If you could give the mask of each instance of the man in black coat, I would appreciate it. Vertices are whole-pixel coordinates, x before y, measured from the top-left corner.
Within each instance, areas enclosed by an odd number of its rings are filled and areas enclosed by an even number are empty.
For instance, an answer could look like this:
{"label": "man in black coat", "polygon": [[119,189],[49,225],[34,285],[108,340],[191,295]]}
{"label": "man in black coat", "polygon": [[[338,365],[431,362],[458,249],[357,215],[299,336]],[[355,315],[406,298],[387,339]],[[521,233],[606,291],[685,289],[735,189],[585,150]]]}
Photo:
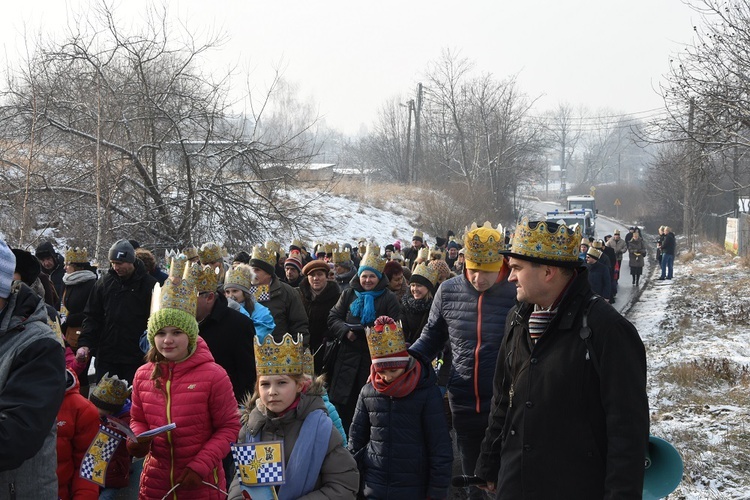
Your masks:
{"label": "man in black coat", "polygon": [[244,403],[246,395],[253,393],[256,377],[255,360],[253,348],[253,341],[255,334],[255,329],[252,320],[240,312],[230,308],[226,297],[215,290],[209,291],[199,289],[196,318],[199,324],[199,334],[207,344],[214,358],[215,362],[225,369],[231,381],[238,404]]}
{"label": "man in black coat", "polygon": [[134,247],[125,239],[116,242],[109,250],[110,269],[96,284],[90,294],[84,312],[85,318],[76,356],[81,359],[94,355],[97,383],[106,372],[131,382],[138,367],[143,364],[143,353],[139,346],[140,337],[146,328],[150,312],[152,294],[156,279],[148,273],[142,261],[136,258]]}
{"label": "man in black coat", "polygon": [[64,257],[55,251],[51,242],[47,241],[40,244],[35,250],[35,255],[41,265],[42,271],[49,279],[54,286],[57,297],[56,303],[52,305],[59,310],[59,301],[63,293],[63,277],[65,273],[64,262]]}
{"label": "man in black coat", "polygon": [[670,227],[665,226],[664,231],[664,237],[661,246],[662,259],[661,260],[661,274],[659,279],[662,280],[666,279],[671,280],[673,277],[673,267],[676,244],[675,236]]}
{"label": "man in black coat", "polygon": [[[649,412],[646,388],[646,366],[645,349],[636,329],[605,301],[593,295],[588,282],[587,269],[578,266],[577,251],[581,231],[550,222],[530,221],[525,217],[517,227],[512,247],[507,253],[511,270],[509,281],[516,285],[518,303],[509,314],[494,379],[494,395],[487,429],[476,471],[477,476],[487,481],[486,489],[496,493],[498,499],[598,498],[642,499],[644,463],[649,431]],[[585,315],[588,328],[582,328]]]}
{"label": "man in black coat", "polygon": [[316,260],[306,264],[302,270],[304,278],[297,289],[309,320],[310,344],[311,351],[314,355],[314,368],[315,374],[320,374],[325,354],[325,347],[327,342],[334,342],[334,337],[329,332],[327,321],[330,310],[335,306],[341,294],[341,291],[336,281],[328,281],[329,267],[325,261]]}

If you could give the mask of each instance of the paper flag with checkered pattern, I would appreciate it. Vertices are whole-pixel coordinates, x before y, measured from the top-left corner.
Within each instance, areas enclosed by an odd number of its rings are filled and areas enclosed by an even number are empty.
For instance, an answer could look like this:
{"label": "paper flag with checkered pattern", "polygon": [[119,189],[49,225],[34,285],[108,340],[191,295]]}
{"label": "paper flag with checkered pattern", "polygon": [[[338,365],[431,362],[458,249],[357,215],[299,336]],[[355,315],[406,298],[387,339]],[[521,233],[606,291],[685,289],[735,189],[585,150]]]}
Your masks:
{"label": "paper flag with checkered pattern", "polygon": [[232,444],[232,451],[242,485],[252,486],[267,485],[279,485],[285,482],[284,454],[282,441],[268,441],[236,444]]}
{"label": "paper flag with checkered pattern", "polygon": [[80,471],[80,477],[96,483],[100,486],[104,486],[107,467],[122,438],[112,431],[100,425],[99,433],[97,433],[82,461]]}

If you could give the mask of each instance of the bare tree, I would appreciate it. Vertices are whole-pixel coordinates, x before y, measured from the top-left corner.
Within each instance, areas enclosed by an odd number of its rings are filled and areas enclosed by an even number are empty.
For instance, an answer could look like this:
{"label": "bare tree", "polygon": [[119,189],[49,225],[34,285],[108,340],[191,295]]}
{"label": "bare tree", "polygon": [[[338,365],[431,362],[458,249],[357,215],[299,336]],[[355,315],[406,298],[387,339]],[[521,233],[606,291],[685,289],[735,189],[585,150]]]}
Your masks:
{"label": "bare tree", "polygon": [[102,245],[121,235],[145,239],[157,248],[216,239],[234,247],[249,246],[280,226],[290,227],[306,224],[304,207],[296,206],[283,191],[296,185],[297,172],[318,150],[314,116],[307,110],[301,113],[280,76],[259,100],[250,94],[251,114],[237,114],[228,94],[232,73],[220,75],[202,70],[211,53],[222,45],[222,35],[209,33],[199,38],[184,24],[170,25],[168,11],[149,9],[141,29],[131,33],[120,26],[114,9],[103,1],[95,10],[72,21],[63,42],[39,43],[20,70],[10,70],[0,111],[4,147],[1,160],[8,166],[2,173],[4,195],[13,196],[19,191],[17,165],[19,146],[33,152],[34,166],[28,191],[34,194],[38,218],[91,242],[96,226],[107,241],[101,241],[96,254],[103,255]]}

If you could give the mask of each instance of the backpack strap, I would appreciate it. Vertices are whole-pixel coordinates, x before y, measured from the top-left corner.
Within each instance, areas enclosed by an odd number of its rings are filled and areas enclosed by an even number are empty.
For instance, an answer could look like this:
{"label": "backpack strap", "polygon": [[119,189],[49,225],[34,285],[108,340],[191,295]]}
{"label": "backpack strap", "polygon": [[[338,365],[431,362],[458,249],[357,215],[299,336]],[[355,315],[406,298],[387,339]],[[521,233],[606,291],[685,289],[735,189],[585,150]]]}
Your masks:
{"label": "backpack strap", "polygon": [[590,298],[584,310],[582,320],[582,325],[579,333],[580,337],[586,345],[587,352],[586,353],[586,360],[591,359],[594,369],[600,377],[600,365],[591,341],[592,331],[588,324],[588,315],[593,304],[598,300],[599,296],[594,293]]}

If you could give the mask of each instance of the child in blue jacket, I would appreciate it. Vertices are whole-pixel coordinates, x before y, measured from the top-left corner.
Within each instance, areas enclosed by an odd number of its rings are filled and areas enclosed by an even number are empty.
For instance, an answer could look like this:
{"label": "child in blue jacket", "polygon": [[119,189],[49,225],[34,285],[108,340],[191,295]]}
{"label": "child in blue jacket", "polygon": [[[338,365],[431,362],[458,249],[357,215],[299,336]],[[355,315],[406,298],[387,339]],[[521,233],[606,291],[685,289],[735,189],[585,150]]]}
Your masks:
{"label": "child in blue jacket", "polygon": [[453,458],[451,440],[444,411],[443,399],[437,386],[435,372],[417,361],[407,353],[402,330],[391,317],[380,316],[373,327],[367,329],[366,336],[372,360],[370,378],[360,393],[350,430],[348,447],[357,460],[363,482],[363,497],[370,499],[389,498],[442,499],[447,497]]}

